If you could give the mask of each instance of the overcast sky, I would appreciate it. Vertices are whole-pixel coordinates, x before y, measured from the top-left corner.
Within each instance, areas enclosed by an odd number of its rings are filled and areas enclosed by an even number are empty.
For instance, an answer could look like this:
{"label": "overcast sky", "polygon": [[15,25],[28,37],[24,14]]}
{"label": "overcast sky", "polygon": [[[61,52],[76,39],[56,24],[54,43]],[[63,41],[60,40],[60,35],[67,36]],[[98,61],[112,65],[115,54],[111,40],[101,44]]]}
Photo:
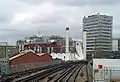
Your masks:
{"label": "overcast sky", "polygon": [[8,41],[10,45],[11,44],[14,44],[17,39],[22,39],[26,36],[30,36],[35,34],[38,32],[39,32],[44,35],[56,35],[65,36],[65,27],[68,26],[70,27],[70,36],[76,39],[81,39],[82,20],[83,17],[86,16],[98,13],[99,11],[99,13],[108,15],[113,16],[114,20],[113,27],[113,36],[119,37],[120,33],[120,9],[119,11],[120,5],[120,0],[0,0],[0,41]]}

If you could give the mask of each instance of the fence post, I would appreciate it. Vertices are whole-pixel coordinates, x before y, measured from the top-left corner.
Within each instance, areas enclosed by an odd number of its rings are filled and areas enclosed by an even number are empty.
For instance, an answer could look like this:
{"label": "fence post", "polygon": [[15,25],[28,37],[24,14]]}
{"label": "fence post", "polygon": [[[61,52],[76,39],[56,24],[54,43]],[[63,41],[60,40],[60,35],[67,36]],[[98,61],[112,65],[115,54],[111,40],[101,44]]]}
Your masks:
{"label": "fence post", "polygon": [[112,74],[111,76],[112,72],[110,68],[110,78],[109,82],[111,79],[111,78]]}

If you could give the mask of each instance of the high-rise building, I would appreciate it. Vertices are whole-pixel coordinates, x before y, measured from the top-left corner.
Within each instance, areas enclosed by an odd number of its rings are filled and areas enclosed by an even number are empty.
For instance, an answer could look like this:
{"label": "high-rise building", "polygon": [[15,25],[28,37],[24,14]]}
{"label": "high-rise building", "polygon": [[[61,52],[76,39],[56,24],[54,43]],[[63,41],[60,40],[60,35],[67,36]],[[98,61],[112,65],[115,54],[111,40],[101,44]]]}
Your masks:
{"label": "high-rise building", "polygon": [[83,30],[86,30],[87,31],[87,35],[86,48],[86,52],[87,58],[91,58],[93,53],[94,52],[98,52],[96,51],[100,52],[104,51],[104,52],[113,50],[112,49],[112,27],[113,17],[111,16],[104,15],[100,15],[100,13],[86,17],[83,18]]}

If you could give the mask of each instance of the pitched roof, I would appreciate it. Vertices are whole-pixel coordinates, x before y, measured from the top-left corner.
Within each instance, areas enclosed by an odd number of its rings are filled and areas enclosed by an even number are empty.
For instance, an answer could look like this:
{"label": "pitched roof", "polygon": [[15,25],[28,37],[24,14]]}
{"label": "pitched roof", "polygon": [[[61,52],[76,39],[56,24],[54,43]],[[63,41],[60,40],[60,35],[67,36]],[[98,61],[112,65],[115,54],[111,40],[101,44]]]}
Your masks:
{"label": "pitched roof", "polygon": [[50,56],[52,55],[45,53],[39,53],[36,55],[41,56],[46,54]]}
{"label": "pitched roof", "polygon": [[29,52],[36,53],[32,50],[25,50],[19,53],[19,54],[14,56],[8,59],[10,60],[14,59],[23,55]]}
{"label": "pitched roof", "polygon": [[41,56],[45,54],[46,53],[40,53],[36,55]]}

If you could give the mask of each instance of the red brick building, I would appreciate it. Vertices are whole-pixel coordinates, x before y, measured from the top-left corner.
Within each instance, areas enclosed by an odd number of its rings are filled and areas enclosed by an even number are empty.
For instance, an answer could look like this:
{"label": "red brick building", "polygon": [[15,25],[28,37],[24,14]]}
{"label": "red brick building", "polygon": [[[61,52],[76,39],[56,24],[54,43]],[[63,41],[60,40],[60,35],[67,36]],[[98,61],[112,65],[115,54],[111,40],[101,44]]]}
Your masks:
{"label": "red brick building", "polygon": [[34,68],[39,65],[41,64],[39,63],[48,62],[52,60],[52,57],[48,54],[45,53],[37,54],[32,50],[26,50],[24,51],[23,51],[17,55],[12,57],[9,59],[10,65],[12,68],[12,70],[16,71],[14,70],[20,71],[22,68],[22,70],[26,68],[29,69],[30,68]]}

